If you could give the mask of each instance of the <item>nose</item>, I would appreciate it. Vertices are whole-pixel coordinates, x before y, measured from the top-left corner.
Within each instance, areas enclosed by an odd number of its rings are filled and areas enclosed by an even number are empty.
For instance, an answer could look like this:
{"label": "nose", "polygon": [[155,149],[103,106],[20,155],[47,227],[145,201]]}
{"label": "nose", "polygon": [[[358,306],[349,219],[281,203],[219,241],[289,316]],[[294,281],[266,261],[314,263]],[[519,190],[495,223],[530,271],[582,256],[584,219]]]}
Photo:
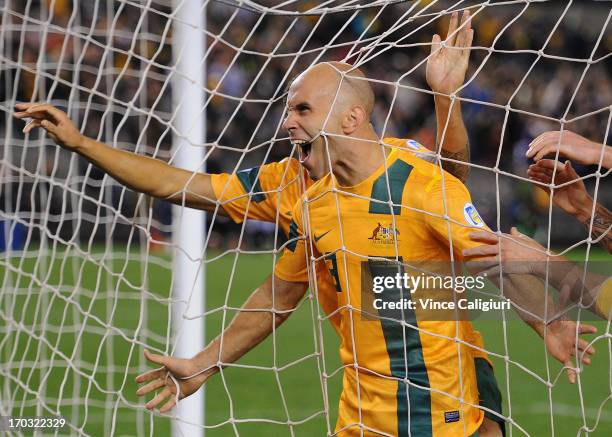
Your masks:
{"label": "nose", "polygon": [[282,124],[282,128],[288,132],[290,134],[296,127],[295,118],[292,114],[292,112],[288,112]]}

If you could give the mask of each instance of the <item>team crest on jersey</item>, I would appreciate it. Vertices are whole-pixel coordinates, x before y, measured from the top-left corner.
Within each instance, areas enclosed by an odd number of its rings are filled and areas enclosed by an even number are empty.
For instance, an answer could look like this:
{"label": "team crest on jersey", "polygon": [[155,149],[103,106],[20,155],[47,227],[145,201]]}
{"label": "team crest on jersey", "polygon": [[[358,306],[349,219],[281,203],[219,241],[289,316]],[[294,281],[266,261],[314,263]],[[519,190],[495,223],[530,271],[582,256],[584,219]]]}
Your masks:
{"label": "team crest on jersey", "polygon": [[464,217],[468,224],[475,227],[484,227],[485,223],[477,211],[473,204],[469,203],[465,204],[463,209]]}
{"label": "team crest on jersey", "polygon": [[398,241],[399,231],[390,224],[384,225],[379,222],[372,232],[372,236],[368,238],[375,244],[393,244]]}

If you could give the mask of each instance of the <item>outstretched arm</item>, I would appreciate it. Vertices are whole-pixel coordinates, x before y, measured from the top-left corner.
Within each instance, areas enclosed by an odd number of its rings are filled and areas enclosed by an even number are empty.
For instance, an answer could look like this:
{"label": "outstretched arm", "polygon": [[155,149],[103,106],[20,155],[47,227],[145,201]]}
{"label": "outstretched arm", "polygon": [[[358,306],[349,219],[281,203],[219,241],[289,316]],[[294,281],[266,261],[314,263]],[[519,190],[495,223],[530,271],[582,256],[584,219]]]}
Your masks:
{"label": "outstretched arm", "polygon": [[[175,406],[177,401],[194,393],[205,383],[208,378],[219,371],[219,367],[237,360],[264,340],[271,332],[288,318],[304,295],[308,284],[304,283],[287,282],[273,275],[268,278],[249,298],[227,328],[202,351],[190,359],[183,359],[152,354],[145,350],[145,357],[152,362],[164,366],[139,375],[136,379],[136,383],[148,383],[138,389],[137,394],[142,396],[163,388],[155,397],[146,404],[146,408],[153,409],[164,403],[159,412],[167,412]],[[179,392],[177,397],[177,388],[173,378],[178,384]]]}
{"label": "outstretched arm", "polygon": [[575,384],[576,374],[571,357],[576,356],[584,364],[591,364],[590,357],[595,351],[581,335],[596,333],[596,327],[588,324],[578,323],[558,317],[560,313],[556,303],[546,291],[544,283],[536,278],[547,278],[554,284],[565,279],[556,276],[568,274],[559,266],[554,266],[547,276],[545,268],[557,262],[546,263],[547,256],[544,248],[536,242],[513,228],[510,236],[505,234],[500,237],[489,231],[474,232],[470,234],[473,239],[485,244],[464,250],[463,254],[468,257],[477,257],[479,267],[487,269],[487,276],[495,282],[499,282],[501,268],[504,292],[517,306],[517,312],[521,317],[544,341],[548,352],[565,366],[569,381]]}
{"label": "outstretched arm", "polygon": [[[158,160],[114,148],[82,135],[65,113],[52,105],[37,103],[20,103],[15,106],[21,111],[14,114],[17,119],[33,119],[23,130],[25,134],[37,127],[43,128],[56,143],[66,149],[78,153],[103,170],[122,184],[136,191],[177,204],[199,209],[214,211],[217,205],[215,195],[209,174],[197,173],[177,168]],[[218,211],[224,213],[223,208]]]}
{"label": "outstretched arm", "polygon": [[435,93],[434,99],[437,129],[437,145],[441,145],[441,155],[444,159],[442,164],[443,168],[464,182],[469,174],[469,166],[461,163],[470,161],[468,137],[462,116],[460,103],[457,99],[452,103],[450,96],[454,93],[463,85],[469,62],[469,55],[474,32],[471,26],[471,19],[469,11],[464,11],[461,21],[461,29],[457,30],[459,26],[458,12],[452,14],[446,39],[442,48],[440,35],[433,35],[431,53],[427,63],[426,77],[429,85]]}

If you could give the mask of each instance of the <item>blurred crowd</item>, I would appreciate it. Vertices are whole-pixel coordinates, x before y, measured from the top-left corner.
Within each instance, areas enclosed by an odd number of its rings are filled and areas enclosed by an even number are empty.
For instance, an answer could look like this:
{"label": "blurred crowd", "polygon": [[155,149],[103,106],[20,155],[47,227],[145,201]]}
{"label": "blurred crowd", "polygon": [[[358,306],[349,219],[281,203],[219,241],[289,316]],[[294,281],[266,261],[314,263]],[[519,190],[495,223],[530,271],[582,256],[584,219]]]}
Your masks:
{"label": "blurred crowd", "polygon": [[[67,179],[86,195],[81,208],[93,215],[113,214],[111,210],[100,211],[98,199],[103,186],[105,202],[122,211],[125,217],[146,222],[150,209],[137,201],[138,197],[104,181],[101,172],[50,147],[42,158],[36,146],[22,147],[21,125],[10,120],[11,106],[15,101],[50,100],[67,110],[86,135],[165,160],[171,160],[173,105],[169,76],[174,75],[169,1],[140,2],[100,1],[79,3],[77,14],[69,0],[44,1],[7,3],[4,12],[0,98],[4,115],[0,128],[3,137],[15,139],[15,145],[3,145],[3,162],[21,163],[32,173],[38,172],[58,180]],[[444,34],[449,16],[439,12],[455,4],[447,1],[410,2],[355,11],[297,16],[290,14],[262,13],[227,2],[206,2],[207,29],[201,36],[206,37],[207,143],[215,146],[206,162],[208,172],[233,171],[286,157],[292,151],[280,127],[286,90],[292,78],[314,61],[343,60],[359,64],[373,82],[377,99],[373,122],[380,135],[414,138],[429,148],[435,147],[436,130],[433,101],[425,80],[425,65],[433,33]],[[561,129],[560,119],[570,121],[563,126],[592,139],[610,143],[610,106],[612,102],[612,35],[605,27],[610,5],[595,1],[574,2],[568,9],[562,2],[493,4],[482,8],[479,1],[461,3],[472,11],[475,32],[467,85],[459,94],[470,139],[471,162],[524,178],[529,161],[523,156],[530,141],[544,131]],[[468,184],[486,221],[495,226],[498,215],[503,229],[518,223],[528,233],[548,232],[548,198],[525,181],[504,174],[497,181],[493,171],[474,169]],[[29,184],[38,195],[17,194],[17,184],[5,185],[1,193],[4,204],[22,211],[46,209],[54,217],[62,212],[62,192],[52,184]],[[211,244],[235,246],[239,228],[218,217],[212,227]],[[157,238],[168,237],[172,209],[156,201],[151,211]],[[251,224],[243,244],[266,245],[275,230],[263,224]],[[565,229],[556,240],[587,237]],[[294,6],[303,11],[316,6],[315,1],[299,1]],[[580,169],[582,174],[593,173],[592,169]],[[496,193],[502,197],[498,211]],[[279,2],[258,2],[270,6]]]}

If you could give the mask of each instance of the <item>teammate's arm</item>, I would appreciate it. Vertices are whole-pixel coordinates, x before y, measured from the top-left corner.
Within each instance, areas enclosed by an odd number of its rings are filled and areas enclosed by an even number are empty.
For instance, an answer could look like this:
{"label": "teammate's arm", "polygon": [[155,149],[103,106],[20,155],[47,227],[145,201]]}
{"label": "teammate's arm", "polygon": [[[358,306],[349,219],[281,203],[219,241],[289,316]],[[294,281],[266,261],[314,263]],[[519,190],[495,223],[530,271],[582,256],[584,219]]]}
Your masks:
{"label": "teammate's arm", "polygon": [[219,371],[219,367],[236,361],[264,340],[273,330],[284,322],[294,310],[306,291],[308,283],[287,282],[272,274],[249,298],[227,328],[202,351],[190,359],[183,359],[153,354],[145,350],[145,356],[149,361],[164,366],[160,369],[151,370],[136,377],[136,383],[148,383],[138,389],[137,395],[142,396],[163,388],[155,397],[146,404],[146,408],[151,410],[161,405],[160,412],[167,412],[176,405],[177,395],[176,385],[171,376],[178,382],[179,390],[178,399],[182,399],[194,393],[213,375]]}
{"label": "teammate's arm", "polygon": [[562,156],[582,165],[598,165],[601,158],[602,167],[608,169],[612,168],[612,147],[604,144],[592,141],[580,135],[568,130],[562,131],[550,131],[542,134],[532,141],[526,155],[536,161],[538,161],[548,155],[557,155]]}
{"label": "teammate's arm", "polygon": [[462,117],[460,103],[457,99],[453,103],[450,97],[463,85],[468,66],[470,50],[474,32],[471,26],[471,19],[469,11],[464,11],[460,25],[457,11],[452,14],[445,42],[445,47],[442,47],[440,36],[436,34],[432,40],[431,53],[427,61],[426,77],[428,84],[435,93],[434,97],[437,131],[437,146],[441,148],[442,164],[444,169],[464,182],[468,178],[470,166],[461,163],[470,161],[468,136]]}
{"label": "teammate's arm", "polygon": [[20,103],[15,106],[21,111],[14,114],[17,119],[33,118],[31,122],[24,128],[24,134],[37,127],[43,128],[56,143],[66,149],[79,154],[106,172],[122,184],[136,191],[177,204],[199,209],[214,211],[217,205],[210,174],[196,173],[171,166],[160,160],[117,149],[82,135],[67,115],[63,111],[48,104],[32,103]]}
{"label": "teammate's arm", "polygon": [[[582,361],[586,364],[590,363],[589,355],[595,351],[588,346],[588,342],[580,338],[576,341],[576,330],[580,334],[592,333],[597,329],[590,325],[580,324],[567,320],[552,320],[551,315],[559,315],[559,310],[550,293],[546,293],[544,285],[536,276],[528,274],[509,274],[502,277],[504,295],[514,302],[520,317],[544,340],[549,353],[567,367],[569,381],[573,383],[576,379],[574,368],[571,364],[571,356],[577,350],[582,353]],[[432,186],[423,198],[422,209],[431,214],[424,214],[424,219],[438,239],[447,241],[452,248],[456,260],[463,260],[467,250],[481,244],[471,239],[469,234],[480,229],[488,229],[471,203],[469,192],[460,182],[447,178],[444,185],[440,182]],[[495,282],[494,275],[489,278]]]}
{"label": "teammate's arm", "polygon": [[570,301],[582,304],[595,314],[605,319],[610,320],[612,308],[612,281],[610,277],[586,270],[584,266],[576,263],[560,255],[547,255],[545,248],[532,239],[512,228],[511,235],[503,234],[499,236],[486,231],[473,232],[469,235],[474,240],[485,244],[464,250],[463,255],[469,257],[479,256],[479,267],[486,269],[487,276],[492,277],[498,276],[501,268],[504,274],[517,274],[526,275],[533,274],[544,280],[548,280],[550,284],[560,292],[560,302],[563,308],[566,302]]}
{"label": "teammate's arm", "polygon": [[[567,213],[574,216],[591,234],[592,239],[598,241],[608,252],[612,253],[612,213],[603,206],[594,202],[592,197],[588,194],[585,184],[573,168],[570,160],[562,164],[554,160],[542,159],[529,167],[528,175],[532,180],[548,185],[552,183],[554,173],[554,185],[562,185],[554,190],[552,197],[553,203]],[[551,190],[545,186],[539,186],[550,194]]]}

